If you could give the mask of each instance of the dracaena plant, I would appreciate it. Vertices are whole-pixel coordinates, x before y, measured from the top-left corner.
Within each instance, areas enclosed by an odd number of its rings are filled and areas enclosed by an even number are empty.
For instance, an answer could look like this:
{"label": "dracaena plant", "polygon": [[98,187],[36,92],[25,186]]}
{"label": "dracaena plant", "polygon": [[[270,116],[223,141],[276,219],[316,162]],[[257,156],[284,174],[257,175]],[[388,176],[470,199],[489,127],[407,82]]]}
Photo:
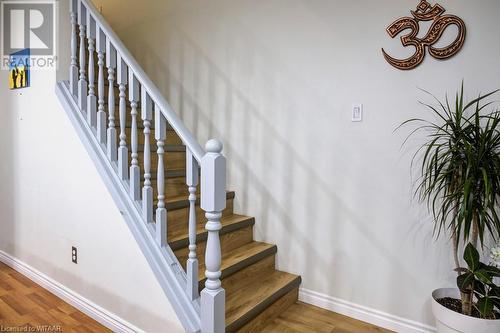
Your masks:
{"label": "dracaena plant", "polygon": [[[500,112],[486,110],[494,104],[486,100],[496,94],[498,90],[476,98],[469,102],[465,102],[463,82],[461,88],[451,103],[447,96],[443,103],[432,95],[437,102],[436,106],[424,103],[420,103],[428,108],[437,120],[433,121],[417,118],[405,121],[401,126],[413,123],[417,125],[405,141],[416,133],[423,132],[426,142],[417,150],[412,159],[412,167],[419,160],[421,174],[416,183],[415,194],[421,202],[425,202],[433,216],[435,233],[437,237],[443,233],[449,234],[452,240],[455,267],[458,271],[461,267],[458,255],[459,244],[471,243],[475,247],[484,245],[485,237],[489,235],[492,239],[497,240],[500,233],[500,222],[498,213],[500,190],[500,134],[498,126],[500,122]],[[462,313],[471,315],[471,308],[467,305],[472,303],[474,299],[466,299],[474,294],[462,294]]]}
{"label": "dracaena plant", "polygon": [[467,303],[463,304],[464,307],[469,308],[476,307],[483,318],[494,319],[493,312],[495,309],[500,312],[500,287],[494,281],[494,277],[500,277],[500,269],[492,265],[487,265],[481,262],[479,254],[475,247],[470,242],[465,248],[463,258],[467,264],[468,268],[460,268],[456,270],[461,274],[457,277],[457,286],[463,294],[473,295],[477,298],[477,303],[473,305],[472,297],[469,297]]}

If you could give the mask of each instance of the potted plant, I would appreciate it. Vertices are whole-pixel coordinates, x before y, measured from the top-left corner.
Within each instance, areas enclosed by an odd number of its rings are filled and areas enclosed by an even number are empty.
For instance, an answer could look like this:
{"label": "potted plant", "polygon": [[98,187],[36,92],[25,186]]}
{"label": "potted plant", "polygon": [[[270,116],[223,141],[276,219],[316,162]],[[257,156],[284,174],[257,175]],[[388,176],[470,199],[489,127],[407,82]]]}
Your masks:
{"label": "potted plant", "polygon": [[[401,125],[414,123],[418,125],[405,141],[415,133],[424,132],[426,141],[413,156],[412,165],[418,160],[420,165],[419,171],[421,175],[416,183],[415,194],[421,202],[425,202],[433,216],[434,230],[437,237],[444,234],[451,238],[452,249],[457,275],[457,288],[436,289],[433,293],[432,308],[436,319],[438,332],[493,333],[500,333],[500,289],[494,282],[495,278],[500,276],[500,270],[494,266],[481,263],[479,259],[478,246],[484,247],[487,239],[497,240],[500,234],[500,220],[498,215],[500,191],[500,111],[486,112],[486,108],[493,104],[486,99],[499,91],[492,92],[465,103],[463,84],[451,105],[447,96],[443,103],[434,97],[437,102],[436,106],[421,103],[430,110],[437,120],[411,119]],[[458,249],[465,245],[464,258],[467,268],[460,263]]]}

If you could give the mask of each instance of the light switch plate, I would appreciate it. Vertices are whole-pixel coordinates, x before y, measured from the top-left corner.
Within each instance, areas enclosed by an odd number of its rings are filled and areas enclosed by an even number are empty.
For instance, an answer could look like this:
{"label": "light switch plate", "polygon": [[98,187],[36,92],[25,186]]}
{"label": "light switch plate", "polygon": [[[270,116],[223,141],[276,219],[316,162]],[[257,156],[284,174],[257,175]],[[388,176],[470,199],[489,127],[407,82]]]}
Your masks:
{"label": "light switch plate", "polygon": [[352,122],[361,122],[363,118],[363,105],[361,104],[353,104],[352,109]]}

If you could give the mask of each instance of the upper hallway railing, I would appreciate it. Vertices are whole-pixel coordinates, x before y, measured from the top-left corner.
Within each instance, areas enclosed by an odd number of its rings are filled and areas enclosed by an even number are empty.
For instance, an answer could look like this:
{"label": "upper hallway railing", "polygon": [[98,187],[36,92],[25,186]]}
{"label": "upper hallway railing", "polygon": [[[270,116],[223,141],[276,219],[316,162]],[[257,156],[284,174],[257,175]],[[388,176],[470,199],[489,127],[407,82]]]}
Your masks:
{"label": "upper hallway railing", "polygon": [[[148,77],[103,17],[89,0],[70,0],[71,38],[71,56],[69,90],[93,134],[96,141],[104,152],[140,214],[143,220],[134,222],[146,224],[161,251],[165,251],[168,246],[167,227],[166,167],[169,163],[167,130],[173,130],[186,146],[186,196],[189,202],[189,212],[187,220],[189,234],[188,257],[186,265],[186,282],[184,295],[199,306],[198,319],[203,333],[225,332],[225,292],[221,285],[221,249],[219,235],[222,226],[220,220],[226,205],[226,161],[222,153],[222,144],[216,140],[208,141],[204,150],[186,127],[155,85]],[[201,185],[201,208],[205,211],[207,236],[205,256],[206,278],[205,287],[200,294],[198,288],[198,261],[196,249],[197,221],[196,214],[197,186]],[[151,147],[155,143],[157,150],[153,153]],[[143,133],[139,133],[141,119]],[[152,181],[156,172],[156,184]],[[114,114],[118,106],[118,115]],[[116,98],[116,87],[119,93]]]}

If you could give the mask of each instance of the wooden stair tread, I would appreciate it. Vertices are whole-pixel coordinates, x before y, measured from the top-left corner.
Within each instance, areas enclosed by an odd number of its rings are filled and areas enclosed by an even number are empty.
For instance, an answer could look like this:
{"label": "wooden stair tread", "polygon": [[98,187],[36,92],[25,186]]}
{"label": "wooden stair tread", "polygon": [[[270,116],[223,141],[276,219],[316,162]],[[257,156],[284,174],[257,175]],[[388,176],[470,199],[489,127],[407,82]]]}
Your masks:
{"label": "wooden stair tread", "polygon": [[[256,262],[263,258],[276,253],[277,249],[276,245],[253,241],[227,253],[223,254],[221,268],[222,274],[222,278],[224,278],[251,264]],[[200,282],[205,280],[205,266],[202,262],[199,267],[199,280]]]}
{"label": "wooden stair tread", "polygon": [[[168,197],[165,199],[167,211],[170,210],[181,209],[189,206],[188,195],[179,195],[181,196],[176,196]],[[236,196],[234,191],[226,191],[226,199],[232,199]],[[197,204],[199,204],[199,195],[197,198]],[[154,202],[156,208],[157,200],[154,201]],[[186,223],[187,225],[187,220]]]}
{"label": "wooden stair tread", "polygon": [[[254,218],[246,216],[235,214],[227,216],[223,216],[221,219],[222,228],[220,234],[226,233],[254,224]],[[188,225],[187,220],[184,226],[178,227],[174,230],[170,230],[168,235],[169,245],[174,251],[180,248],[187,246],[189,242],[188,239]],[[207,232],[203,224],[197,224],[197,241],[200,241],[206,239]]]}
{"label": "wooden stair tread", "polygon": [[[130,116],[127,112],[127,120],[125,128],[129,130],[131,129],[131,123]],[[119,114],[116,114],[115,117],[116,126],[115,126],[118,132],[119,132],[120,128],[119,121]],[[142,119],[140,121],[138,117],[137,125],[137,129],[143,130],[144,128],[143,124]],[[167,123],[166,128],[167,133],[168,131],[176,133],[176,131]],[[155,128],[152,120],[151,125],[151,132],[154,133]],[[140,131],[140,135],[144,132]],[[115,109],[115,113],[119,113],[116,111]],[[151,136],[152,139],[155,136]],[[107,109],[104,111],[107,112]]]}
{"label": "wooden stair tread", "polygon": [[300,285],[301,280],[300,276],[287,273],[276,270],[264,277],[258,277],[249,285],[244,288],[237,288],[237,284],[233,290],[226,290],[226,332],[234,332],[259,314],[281,297]]}
{"label": "wooden stair tread", "polygon": [[[185,153],[186,151],[186,147],[185,145],[177,144],[168,144],[164,145],[164,151],[167,152],[181,152]],[[152,155],[157,154],[156,149],[156,143],[152,143],[150,146],[150,151]],[[138,144],[137,149],[138,147],[138,153],[143,153],[145,148],[144,144]]]}
{"label": "wooden stair tread", "polygon": [[[172,178],[174,178],[185,177],[186,173],[185,169],[173,169],[171,170],[166,170],[165,173],[165,179]],[[156,181],[157,177],[157,172],[154,172],[157,170],[152,170],[151,175],[151,179],[152,181]],[[141,181],[144,181],[144,174],[142,171],[140,175],[141,177]],[[141,170],[143,170],[143,166],[141,166]],[[187,186],[186,184],[186,188],[187,190]]]}

